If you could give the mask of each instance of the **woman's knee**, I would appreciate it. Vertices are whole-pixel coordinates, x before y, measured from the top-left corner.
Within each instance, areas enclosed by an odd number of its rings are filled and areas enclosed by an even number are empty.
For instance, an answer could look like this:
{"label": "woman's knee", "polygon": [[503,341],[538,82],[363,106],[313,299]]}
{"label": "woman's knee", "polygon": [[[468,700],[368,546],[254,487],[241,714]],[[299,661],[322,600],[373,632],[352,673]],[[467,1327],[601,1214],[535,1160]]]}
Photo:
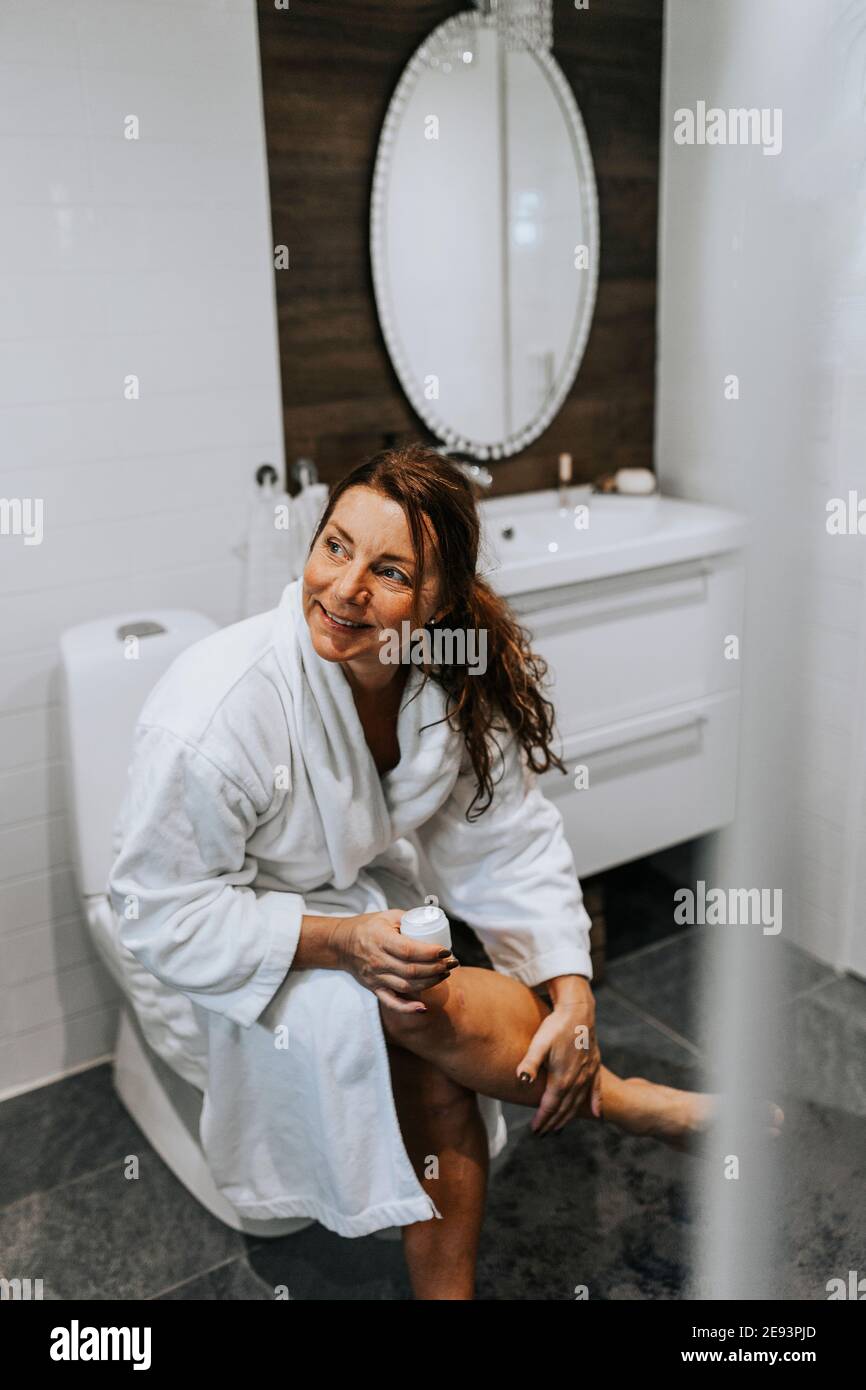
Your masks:
{"label": "woman's knee", "polygon": [[549,1006],[529,987],[508,976],[482,968],[461,967],[445,982],[423,992],[420,999],[426,1006],[424,1011],[398,1011],[379,1005],[386,1034],[401,1046],[421,1054],[454,1046],[487,1042],[494,1045],[501,1036],[505,1019],[510,1036],[526,1036],[526,1044],[550,1011]]}
{"label": "woman's knee", "polygon": [[[453,978],[420,993],[417,1001],[424,1004],[424,1010],[398,1010],[380,1003],[380,1011],[386,1036],[409,1051],[418,1051],[422,1054],[433,1045],[442,1045],[457,1038],[465,1030],[466,992],[460,981]],[[455,974],[460,975],[466,973],[462,969]]]}

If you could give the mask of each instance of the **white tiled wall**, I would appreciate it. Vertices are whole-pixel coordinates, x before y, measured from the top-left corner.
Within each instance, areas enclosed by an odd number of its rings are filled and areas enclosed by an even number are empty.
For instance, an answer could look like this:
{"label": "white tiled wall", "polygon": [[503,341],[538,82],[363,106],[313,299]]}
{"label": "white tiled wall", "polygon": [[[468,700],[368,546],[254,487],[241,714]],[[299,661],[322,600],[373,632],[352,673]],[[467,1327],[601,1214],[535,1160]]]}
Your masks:
{"label": "white tiled wall", "polygon": [[[79,915],[71,869],[66,802],[61,773],[57,641],[65,627],[113,612],[160,605],[197,608],[224,624],[240,616],[243,522],[255,469],[264,459],[283,462],[271,240],[255,0],[2,0],[0,7],[0,498],[43,498],[44,540],[27,547],[20,536],[0,535],[0,1095],[38,1084],[112,1051],[115,989],[95,958]],[[140,399],[124,399],[124,380],[131,373],[140,379]],[[140,139],[123,137],[128,116],[138,116]]]}

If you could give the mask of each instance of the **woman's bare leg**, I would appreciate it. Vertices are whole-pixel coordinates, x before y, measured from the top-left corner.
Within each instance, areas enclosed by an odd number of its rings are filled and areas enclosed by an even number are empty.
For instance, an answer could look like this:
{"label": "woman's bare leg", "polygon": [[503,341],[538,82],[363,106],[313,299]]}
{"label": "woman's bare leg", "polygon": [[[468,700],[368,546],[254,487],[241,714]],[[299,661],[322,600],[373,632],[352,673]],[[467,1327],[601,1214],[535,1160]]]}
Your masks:
{"label": "woman's bare leg", "polygon": [[[521,1082],[515,1071],[538,1027],[550,1012],[549,1004],[525,985],[496,971],[461,966],[447,982],[424,991],[421,997],[427,1013],[403,1013],[379,1006],[387,1038],[439,1067],[447,1075],[470,1090],[508,1102],[538,1106],[546,1086],[546,1068],[541,1068],[533,1083]],[[634,1109],[626,1084],[602,1067],[602,1111],[604,1118],[620,1124]],[[582,1113],[592,1116],[588,1101]]]}
{"label": "woman's bare leg", "polygon": [[403,1249],[414,1294],[418,1300],[470,1300],[474,1298],[475,1269],[485,1202],[489,1162],[488,1137],[475,1094],[450,1078],[434,1065],[389,1041],[388,1050],[394,1096],[401,1129],[409,1156],[425,1191],[431,1196],[443,1218],[413,1223],[402,1228]]}
{"label": "woman's bare leg", "polygon": [[[520,1081],[515,1072],[537,1028],[551,1010],[544,1000],[518,981],[493,971],[461,966],[447,982],[423,992],[427,1013],[403,1013],[379,1006],[388,1046],[400,1125],[414,1167],[443,1217],[403,1227],[404,1249],[415,1296],[424,1299],[473,1299],[474,1273],[485,1198],[489,1151],[485,1125],[478,1111],[474,1093],[537,1107],[547,1084],[545,1067],[531,1084]],[[634,1134],[651,1135],[682,1149],[705,1127],[712,1111],[712,1097],[657,1085],[642,1078],[622,1079],[600,1066],[602,1118]],[[422,1178],[428,1156],[439,1157],[439,1183]],[[587,1102],[578,1115],[595,1120]],[[413,1069],[413,1062],[430,1064],[427,1072]]]}
{"label": "woman's bare leg", "polygon": [[[447,1075],[470,1090],[505,1101],[537,1107],[546,1087],[547,1073],[544,1067],[532,1083],[520,1082],[515,1071],[539,1025],[550,1012],[548,1004],[525,985],[496,971],[461,966],[448,981],[422,993],[427,1012],[399,1012],[379,1006],[387,1038],[439,1067]],[[688,1147],[692,1139],[706,1128],[714,1102],[710,1096],[657,1085],[642,1078],[621,1079],[604,1066],[599,1067],[602,1117],[631,1133],[653,1136],[677,1148]],[[578,1113],[582,1118],[593,1119],[588,1099]]]}

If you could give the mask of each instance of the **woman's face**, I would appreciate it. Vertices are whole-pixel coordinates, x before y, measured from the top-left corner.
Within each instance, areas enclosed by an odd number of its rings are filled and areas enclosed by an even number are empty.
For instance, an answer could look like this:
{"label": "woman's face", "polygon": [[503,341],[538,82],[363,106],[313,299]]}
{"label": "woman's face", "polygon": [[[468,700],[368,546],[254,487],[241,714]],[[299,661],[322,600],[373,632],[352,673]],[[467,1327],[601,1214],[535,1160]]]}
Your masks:
{"label": "woman's face", "polygon": [[[400,505],[374,490],[362,485],[352,487],[341,496],[313,548],[302,577],[302,602],[316,652],[325,660],[349,662],[356,673],[382,673],[380,633],[394,629],[402,639],[402,621],[411,621],[412,582],[417,568],[408,522]],[[422,622],[438,615],[439,586],[435,570],[431,572],[433,537],[428,523],[427,569],[421,591]],[[328,617],[345,618],[361,626],[342,627]]]}

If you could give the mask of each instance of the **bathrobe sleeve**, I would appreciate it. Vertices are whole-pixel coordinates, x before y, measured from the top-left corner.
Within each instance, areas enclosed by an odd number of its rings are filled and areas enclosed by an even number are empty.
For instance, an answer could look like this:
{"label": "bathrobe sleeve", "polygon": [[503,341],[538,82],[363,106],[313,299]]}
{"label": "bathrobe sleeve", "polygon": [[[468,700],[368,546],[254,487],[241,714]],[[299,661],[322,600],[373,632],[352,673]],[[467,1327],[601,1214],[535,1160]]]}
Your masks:
{"label": "bathrobe sleeve", "polygon": [[428,821],[416,829],[417,843],[431,871],[430,891],[436,894],[445,911],[463,919],[478,935],[496,969],[533,987],[559,975],[579,974],[592,979],[589,932],[591,926],[559,810],[542,794],[513,731],[494,742],[491,772],[494,783],[492,803],[475,822],[464,817],[478,786],[466,755],[450,798]]}
{"label": "bathrobe sleeve", "polygon": [[299,893],[255,890],[250,886],[258,874],[257,860],[248,853],[246,843],[258,824],[258,814],[249,791],[195,746],[164,727],[142,724],[137,727],[128,787],[121,815],[122,843],[109,875],[109,893],[123,945],[155,976],[196,1003],[248,1028],[256,1020],[287,976],[299,939],[305,900]]}

